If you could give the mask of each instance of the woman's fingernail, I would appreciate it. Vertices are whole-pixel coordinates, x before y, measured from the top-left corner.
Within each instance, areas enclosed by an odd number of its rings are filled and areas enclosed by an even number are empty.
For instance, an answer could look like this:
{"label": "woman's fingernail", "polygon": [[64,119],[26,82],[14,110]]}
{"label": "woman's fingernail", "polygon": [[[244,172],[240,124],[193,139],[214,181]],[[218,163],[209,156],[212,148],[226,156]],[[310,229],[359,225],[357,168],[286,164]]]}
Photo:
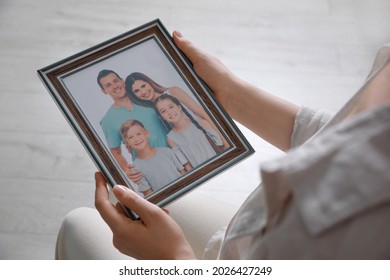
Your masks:
{"label": "woman's fingernail", "polygon": [[183,38],[183,36],[180,31],[175,31],[176,35],[180,38]]}
{"label": "woman's fingernail", "polygon": [[114,189],[116,189],[121,192],[126,192],[127,190],[128,189],[124,186],[120,185],[116,185],[115,184]]}

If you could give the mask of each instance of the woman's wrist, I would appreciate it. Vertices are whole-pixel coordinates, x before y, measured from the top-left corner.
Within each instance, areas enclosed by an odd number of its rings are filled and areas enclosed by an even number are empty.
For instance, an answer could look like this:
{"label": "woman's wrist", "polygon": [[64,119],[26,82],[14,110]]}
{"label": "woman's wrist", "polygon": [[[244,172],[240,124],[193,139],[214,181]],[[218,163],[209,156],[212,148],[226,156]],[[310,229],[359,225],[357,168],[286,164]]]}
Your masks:
{"label": "woman's wrist", "polygon": [[224,88],[223,98],[221,103],[225,110],[234,118],[239,114],[243,113],[241,109],[242,107],[242,102],[245,97],[245,92],[243,89],[247,88],[247,83],[239,78],[231,74],[227,74],[225,81]]}
{"label": "woman's wrist", "polygon": [[224,73],[219,73],[220,77],[218,85],[214,90],[214,93],[220,103],[226,111],[230,114],[232,114],[236,108],[235,109],[235,105],[237,102],[237,90],[235,89],[239,88],[238,84],[240,83],[240,79],[238,79],[235,75],[230,72],[226,72]]}

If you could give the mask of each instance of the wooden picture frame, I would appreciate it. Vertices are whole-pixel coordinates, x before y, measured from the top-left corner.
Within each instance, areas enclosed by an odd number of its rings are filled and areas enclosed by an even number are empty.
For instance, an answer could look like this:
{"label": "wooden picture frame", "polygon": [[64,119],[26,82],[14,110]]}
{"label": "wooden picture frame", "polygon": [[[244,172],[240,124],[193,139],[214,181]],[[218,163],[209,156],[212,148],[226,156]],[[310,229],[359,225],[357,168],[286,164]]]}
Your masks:
{"label": "wooden picture frame", "polygon": [[[110,186],[118,184],[131,188],[150,201],[160,206],[164,206],[196,187],[200,184],[230,167],[252,154],[254,150],[232,120],[218,102],[208,87],[195,73],[190,62],[176,46],[160,20],[158,19],[48,66],[38,70],[38,75],[98,168],[104,175]],[[130,165],[143,166],[141,172],[146,183],[135,184],[128,176],[128,170],[118,158],[117,150]],[[195,150],[203,147],[192,148],[191,143],[204,143],[204,139],[217,144],[212,150],[215,154],[205,152],[203,159],[190,159],[189,152],[185,153],[185,147],[198,156],[204,153]],[[186,139],[181,144],[172,140],[173,135],[182,136],[184,126],[192,127],[191,141]],[[136,124],[125,129],[123,123],[126,118],[155,124],[164,134],[158,133],[157,129],[141,122],[144,126]],[[173,180],[165,178],[165,169],[172,161],[180,175]],[[137,135],[143,135],[145,130],[148,148],[138,146],[130,141]],[[166,101],[157,101],[156,109],[151,107],[150,93],[164,97]],[[177,121],[166,116],[167,108],[176,108]],[[160,159],[150,164],[145,160],[162,153]],[[140,73],[152,79],[157,85],[139,78]],[[140,113],[127,117],[127,111],[132,112],[134,108],[140,108]],[[145,94],[140,92],[147,86],[153,87]],[[136,214],[126,209],[130,217],[137,218]],[[124,100],[128,107],[117,105]],[[151,149],[154,153],[152,157],[146,153]],[[119,147],[117,133],[121,136]],[[164,180],[169,183],[158,186]],[[159,145],[160,140],[167,143]],[[147,190],[148,183],[152,192]],[[154,117],[161,117],[156,122]],[[142,133],[132,132],[137,129]],[[123,96],[123,86],[126,92]],[[174,103],[175,99],[179,104]]]}

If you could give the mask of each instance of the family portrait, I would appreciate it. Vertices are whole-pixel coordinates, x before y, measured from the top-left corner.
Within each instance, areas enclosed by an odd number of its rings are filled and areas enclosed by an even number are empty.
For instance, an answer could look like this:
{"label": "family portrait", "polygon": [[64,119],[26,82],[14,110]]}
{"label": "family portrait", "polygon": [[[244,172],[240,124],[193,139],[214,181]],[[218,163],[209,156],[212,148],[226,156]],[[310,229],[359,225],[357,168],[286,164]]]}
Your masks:
{"label": "family portrait", "polygon": [[[68,76],[63,78],[63,82],[74,97],[75,101],[82,110],[113,158],[141,195],[146,196],[159,190],[228,149],[230,145],[215,122],[206,111],[174,68],[155,40],[149,39],[118,54],[107,58]],[[164,85],[160,80],[165,81]]]}
{"label": "family portrait", "polygon": [[38,74],[99,170],[103,173],[110,187],[119,184],[129,187],[151,202],[164,206],[194,188],[254,153],[253,149],[230,117],[220,105],[208,87],[195,73],[187,59],[174,44],[171,36],[162,25],[160,21],[156,20],[39,70]]}

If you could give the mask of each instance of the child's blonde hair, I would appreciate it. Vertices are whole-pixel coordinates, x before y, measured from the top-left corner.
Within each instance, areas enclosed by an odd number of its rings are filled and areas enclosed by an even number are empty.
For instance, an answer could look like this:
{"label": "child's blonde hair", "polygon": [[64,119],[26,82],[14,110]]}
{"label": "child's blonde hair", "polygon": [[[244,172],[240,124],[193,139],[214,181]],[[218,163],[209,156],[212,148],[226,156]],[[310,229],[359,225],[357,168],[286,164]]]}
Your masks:
{"label": "child's blonde hair", "polygon": [[132,127],[136,125],[138,125],[145,129],[144,125],[139,121],[137,120],[130,119],[123,123],[120,128],[120,133],[123,141],[125,144],[126,138],[126,137],[128,130]]}

